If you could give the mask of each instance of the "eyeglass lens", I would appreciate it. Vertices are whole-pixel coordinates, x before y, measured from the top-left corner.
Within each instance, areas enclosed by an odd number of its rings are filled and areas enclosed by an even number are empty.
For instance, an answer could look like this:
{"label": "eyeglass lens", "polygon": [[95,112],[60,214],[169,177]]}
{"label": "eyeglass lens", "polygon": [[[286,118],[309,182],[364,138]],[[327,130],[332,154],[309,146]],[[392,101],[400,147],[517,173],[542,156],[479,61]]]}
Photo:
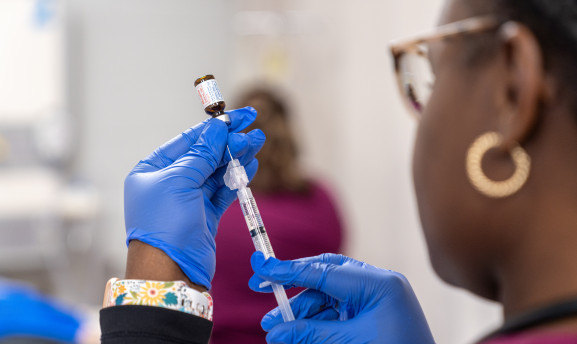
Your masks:
{"label": "eyeglass lens", "polygon": [[400,58],[400,69],[399,71],[404,95],[407,99],[410,105],[415,109],[418,114],[422,114],[431,95],[434,82],[434,76],[427,52],[426,47],[422,46],[418,50],[404,53]]}

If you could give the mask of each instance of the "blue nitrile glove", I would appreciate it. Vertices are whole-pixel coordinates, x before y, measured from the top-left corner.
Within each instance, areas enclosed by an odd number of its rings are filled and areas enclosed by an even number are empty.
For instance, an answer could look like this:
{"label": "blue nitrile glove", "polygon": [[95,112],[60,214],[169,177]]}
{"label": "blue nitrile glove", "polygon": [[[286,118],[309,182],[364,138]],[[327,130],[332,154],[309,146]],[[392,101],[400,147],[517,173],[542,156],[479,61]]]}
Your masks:
{"label": "blue nitrile glove", "polygon": [[[342,255],[328,254],[291,261],[283,261],[273,258],[266,260],[261,252],[255,252],[250,260],[255,273],[249,283],[252,290],[270,293],[271,287],[261,287],[262,282],[269,281],[287,286],[295,286],[309,288],[290,300],[291,307],[297,320],[284,324],[278,307],[265,315],[261,323],[264,330],[269,332],[266,338],[268,343],[377,343],[400,344],[424,344],[435,343],[418,301],[408,281],[402,274],[392,271],[378,268]],[[346,310],[348,320],[339,321],[339,313]]]}
{"label": "blue nitrile glove", "polygon": [[215,237],[218,224],[223,213],[236,198],[236,194],[224,185],[223,176],[226,171],[226,165],[230,159],[226,150],[227,143],[233,155],[245,166],[247,173],[251,179],[256,172],[258,164],[254,157],[264,143],[265,137],[261,130],[256,129],[247,134],[237,133],[251,124],[256,117],[256,111],[252,108],[249,107],[228,112],[231,122],[230,127],[218,119],[210,119],[190,129],[163,145],[148,157],[138,163],[125,180],[125,220],[127,235],[127,244],[132,240],[138,240],[164,251],[172,260],[176,262],[192,282],[210,289],[215,270]]}
{"label": "blue nitrile glove", "polygon": [[80,326],[80,321],[73,312],[57,302],[42,295],[31,287],[6,280],[0,279],[0,339],[2,339],[14,336],[19,337],[33,337],[64,342],[73,342]]}

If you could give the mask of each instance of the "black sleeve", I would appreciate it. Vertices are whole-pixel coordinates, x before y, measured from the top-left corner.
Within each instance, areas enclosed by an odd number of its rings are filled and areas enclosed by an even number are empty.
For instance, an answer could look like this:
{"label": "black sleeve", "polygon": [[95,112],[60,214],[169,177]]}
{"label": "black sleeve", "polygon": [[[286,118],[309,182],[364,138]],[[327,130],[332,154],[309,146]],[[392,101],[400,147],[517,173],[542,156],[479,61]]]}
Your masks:
{"label": "black sleeve", "polygon": [[163,344],[167,343],[190,344],[208,344],[212,329],[212,322],[203,318],[179,311],[159,307],[145,306],[134,306],[117,306],[105,308],[100,311],[100,324],[102,333],[101,344],[128,344],[132,343],[147,344]]}

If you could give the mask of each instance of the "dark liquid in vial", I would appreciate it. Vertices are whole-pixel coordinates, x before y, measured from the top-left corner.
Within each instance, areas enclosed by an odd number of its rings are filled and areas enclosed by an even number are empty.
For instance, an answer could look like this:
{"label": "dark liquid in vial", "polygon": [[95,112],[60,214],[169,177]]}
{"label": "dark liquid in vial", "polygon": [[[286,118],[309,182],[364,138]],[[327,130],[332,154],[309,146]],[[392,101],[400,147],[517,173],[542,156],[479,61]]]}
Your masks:
{"label": "dark liquid in vial", "polygon": [[226,105],[224,101],[219,101],[218,103],[212,104],[208,106],[204,109],[207,114],[213,117],[216,117],[221,115],[224,114],[224,110]]}

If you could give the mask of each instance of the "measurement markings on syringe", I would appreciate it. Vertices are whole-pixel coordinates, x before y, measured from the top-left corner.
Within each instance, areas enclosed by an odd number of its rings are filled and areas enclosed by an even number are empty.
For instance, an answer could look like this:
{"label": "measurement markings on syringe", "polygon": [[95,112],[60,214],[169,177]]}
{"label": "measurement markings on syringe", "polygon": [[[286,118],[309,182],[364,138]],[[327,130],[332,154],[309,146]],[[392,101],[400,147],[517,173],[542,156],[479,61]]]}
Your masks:
{"label": "measurement markings on syringe", "polygon": [[250,234],[253,238],[257,236],[260,232],[260,234],[265,234],[266,232],[265,228],[263,227],[259,227],[259,228],[251,230],[250,229]]}
{"label": "measurement markings on syringe", "polygon": [[263,233],[265,232],[263,223],[258,214],[258,209],[254,200],[255,199],[249,199],[249,202],[244,203],[244,201],[240,204],[248,227],[251,232],[261,228],[260,232]]}

